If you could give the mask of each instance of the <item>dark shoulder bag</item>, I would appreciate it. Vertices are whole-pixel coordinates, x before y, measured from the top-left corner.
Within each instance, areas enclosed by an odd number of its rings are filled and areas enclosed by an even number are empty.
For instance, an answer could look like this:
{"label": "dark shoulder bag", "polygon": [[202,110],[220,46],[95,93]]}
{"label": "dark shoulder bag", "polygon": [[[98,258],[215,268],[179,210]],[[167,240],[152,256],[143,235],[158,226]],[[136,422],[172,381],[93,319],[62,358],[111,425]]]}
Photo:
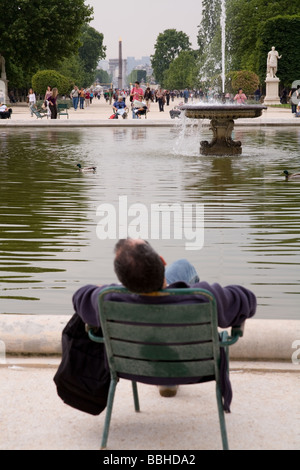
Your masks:
{"label": "dark shoulder bag", "polygon": [[64,328],[62,334],[62,359],[57,371],[53,379],[56,385],[58,395],[67,405],[87,413],[94,415],[100,414],[106,408],[110,379],[110,374],[106,356],[104,344],[94,342],[90,340],[85,329],[85,325],[77,313],[75,313]]}

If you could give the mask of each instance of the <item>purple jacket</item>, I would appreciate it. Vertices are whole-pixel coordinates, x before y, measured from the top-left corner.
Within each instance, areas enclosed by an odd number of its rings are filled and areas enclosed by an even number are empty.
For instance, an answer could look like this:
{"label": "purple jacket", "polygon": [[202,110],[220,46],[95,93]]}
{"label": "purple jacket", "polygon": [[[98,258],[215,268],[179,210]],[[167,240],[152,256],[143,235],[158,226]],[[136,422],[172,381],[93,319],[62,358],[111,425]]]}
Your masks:
{"label": "purple jacket", "polygon": [[[253,316],[256,311],[256,297],[251,291],[241,286],[235,285],[230,285],[224,288],[216,283],[211,285],[203,281],[190,286],[183,282],[177,282],[168,286],[168,288],[180,288],[195,287],[204,289],[212,293],[216,298],[218,314],[218,323],[219,327],[224,328],[241,325],[247,319]],[[105,286],[86,285],[77,290],[73,297],[73,305],[75,310],[85,323],[94,326],[100,326],[98,312],[98,297],[100,292]],[[188,297],[184,295],[181,297],[176,295],[176,299],[172,296],[158,297],[136,295],[130,295],[130,301],[133,302],[151,304],[159,303],[167,304],[176,301],[176,303],[202,302],[205,300],[200,296],[194,296]],[[123,302],[129,301],[129,296],[125,294],[110,294],[110,298]]]}

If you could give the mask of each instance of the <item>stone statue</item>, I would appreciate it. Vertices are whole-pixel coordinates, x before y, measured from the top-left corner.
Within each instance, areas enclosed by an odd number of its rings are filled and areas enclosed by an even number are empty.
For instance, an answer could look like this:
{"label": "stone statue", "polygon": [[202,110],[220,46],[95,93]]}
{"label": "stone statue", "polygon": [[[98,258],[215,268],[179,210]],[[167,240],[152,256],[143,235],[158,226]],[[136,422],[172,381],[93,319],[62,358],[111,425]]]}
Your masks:
{"label": "stone statue", "polygon": [[279,56],[278,52],[276,51],[274,45],[271,50],[272,51],[269,51],[267,59],[267,78],[277,78],[276,76],[278,64],[278,59],[281,59],[282,56]]}
{"label": "stone statue", "polygon": [[5,64],[5,60],[4,58],[0,53],[0,57],[1,71],[1,78],[2,80],[6,80],[7,76],[6,78]]}

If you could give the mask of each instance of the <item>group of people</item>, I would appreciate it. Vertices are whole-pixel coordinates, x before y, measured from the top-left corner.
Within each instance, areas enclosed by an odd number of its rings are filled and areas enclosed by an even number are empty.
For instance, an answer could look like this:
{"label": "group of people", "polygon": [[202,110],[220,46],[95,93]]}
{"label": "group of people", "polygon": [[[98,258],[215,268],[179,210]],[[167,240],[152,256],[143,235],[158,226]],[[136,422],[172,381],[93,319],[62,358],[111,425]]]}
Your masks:
{"label": "group of people", "polygon": [[[48,114],[51,119],[57,119],[57,115],[58,113],[57,109],[58,89],[55,87],[48,86],[43,101],[42,108],[46,110]],[[32,117],[34,113],[32,109],[37,108],[37,99],[36,94],[32,88],[30,88],[27,97],[27,101]]]}
{"label": "group of people", "polygon": [[78,104],[79,105],[79,109],[83,109],[87,107],[91,104],[92,104],[94,96],[94,93],[92,89],[84,89],[82,86],[79,90],[79,87],[75,85],[73,89],[70,94],[70,96],[75,112],[78,108]]}
{"label": "group of people", "polygon": [[[163,90],[160,86],[158,89],[154,90],[149,87],[148,86],[145,90],[140,86],[140,82],[136,81],[129,94],[130,104],[131,102],[132,115],[133,119],[139,118],[143,115],[150,111],[151,105],[155,100],[158,103],[160,112],[163,112],[165,104],[169,105],[171,95],[169,90]],[[128,95],[124,90],[123,91],[116,90],[113,94],[114,101],[113,105],[113,109],[115,113],[124,115],[126,106],[126,99]]]}

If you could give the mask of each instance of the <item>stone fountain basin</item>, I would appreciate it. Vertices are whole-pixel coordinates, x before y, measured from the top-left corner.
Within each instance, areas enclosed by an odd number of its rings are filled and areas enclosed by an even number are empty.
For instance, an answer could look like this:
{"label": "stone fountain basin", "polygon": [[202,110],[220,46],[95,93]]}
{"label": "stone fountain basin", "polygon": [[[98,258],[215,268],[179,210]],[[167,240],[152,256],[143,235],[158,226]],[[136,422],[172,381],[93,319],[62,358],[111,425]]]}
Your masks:
{"label": "stone fountain basin", "polygon": [[234,120],[241,118],[255,118],[261,116],[264,109],[268,108],[263,105],[244,105],[228,104],[213,104],[183,105],[179,108],[185,112],[185,116],[188,118],[201,119],[210,119],[210,128],[213,133],[213,138],[210,142],[206,141],[202,141],[200,147],[201,154],[208,155],[238,155],[242,153],[241,142],[232,140],[232,134],[234,127]]}
{"label": "stone fountain basin", "polygon": [[185,116],[189,118],[200,119],[224,119],[233,120],[241,118],[253,118],[258,117],[262,115],[263,110],[267,109],[267,106],[261,105],[248,105],[206,104],[201,105],[182,105],[179,110],[185,111]]}

